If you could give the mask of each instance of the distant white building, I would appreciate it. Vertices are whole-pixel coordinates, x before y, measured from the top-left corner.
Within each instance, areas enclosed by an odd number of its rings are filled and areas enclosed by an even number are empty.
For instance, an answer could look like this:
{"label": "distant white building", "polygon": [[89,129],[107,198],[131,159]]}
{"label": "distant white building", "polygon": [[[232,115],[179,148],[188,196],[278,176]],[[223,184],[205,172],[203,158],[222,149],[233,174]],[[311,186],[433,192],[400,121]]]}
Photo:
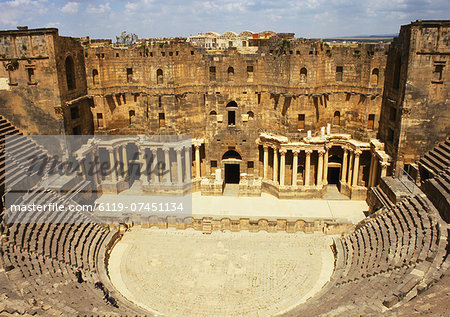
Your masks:
{"label": "distant white building", "polygon": [[232,31],[228,31],[221,34],[214,32],[208,32],[204,34],[200,33],[196,36],[191,36],[186,40],[194,46],[209,49],[225,49],[233,47],[239,50],[245,49],[251,46],[251,39],[266,39],[277,34],[272,31],[266,31],[259,33],[254,33],[250,31],[245,31],[238,34]]}

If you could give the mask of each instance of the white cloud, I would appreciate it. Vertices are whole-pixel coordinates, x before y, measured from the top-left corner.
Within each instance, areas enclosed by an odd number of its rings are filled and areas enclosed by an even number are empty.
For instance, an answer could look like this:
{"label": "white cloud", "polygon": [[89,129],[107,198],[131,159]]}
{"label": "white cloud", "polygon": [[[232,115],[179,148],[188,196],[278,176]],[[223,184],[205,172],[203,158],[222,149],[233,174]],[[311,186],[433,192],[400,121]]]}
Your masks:
{"label": "white cloud", "polygon": [[110,3],[108,2],[104,4],[101,4],[97,7],[90,5],[88,6],[87,11],[88,13],[97,14],[105,13],[111,11]]}
{"label": "white cloud", "polygon": [[68,2],[65,6],[61,8],[61,12],[65,14],[73,14],[78,12],[79,4],[78,2]]}
{"label": "white cloud", "polygon": [[59,22],[50,22],[46,24],[45,27],[48,28],[57,28],[61,26],[61,23]]}
{"label": "white cloud", "polygon": [[211,0],[212,1],[205,1],[201,3],[201,5],[204,9],[209,10],[222,10],[231,12],[232,11],[246,12],[247,11],[249,6],[251,6],[255,4],[255,2],[247,0],[233,1],[228,0],[217,2],[219,1],[215,1]]}
{"label": "white cloud", "polygon": [[137,9],[138,5],[139,4],[135,3],[127,2],[125,6],[125,9],[128,11],[135,11]]}
{"label": "white cloud", "polygon": [[29,0],[14,0],[10,1],[8,1],[4,4],[11,6],[12,7],[17,7],[25,5],[29,5],[31,1]]}
{"label": "white cloud", "polygon": [[[0,25],[4,27],[10,27],[20,25],[26,25],[32,18],[37,17],[47,12],[47,6],[43,4],[48,0],[12,0],[10,1],[0,2]],[[30,15],[29,12],[33,12],[33,15]],[[23,10],[25,6],[27,10]]]}

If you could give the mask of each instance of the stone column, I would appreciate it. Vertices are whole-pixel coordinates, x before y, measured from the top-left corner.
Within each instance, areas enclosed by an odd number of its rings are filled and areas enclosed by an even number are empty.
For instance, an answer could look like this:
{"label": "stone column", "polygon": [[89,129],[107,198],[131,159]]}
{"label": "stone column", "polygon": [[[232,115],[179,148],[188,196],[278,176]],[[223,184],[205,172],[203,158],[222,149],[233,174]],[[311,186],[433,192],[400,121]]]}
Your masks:
{"label": "stone column", "polygon": [[362,154],[361,150],[356,150],[354,153],[353,175],[352,186],[356,186],[358,185],[359,169],[359,159],[361,152]]}
{"label": "stone column", "polygon": [[305,150],[306,157],[305,162],[305,180],[304,184],[305,186],[309,186],[310,184],[310,162],[312,150],[308,149],[309,150]]}
{"label": "stone column", "polygon": [[368,183],[369,187],[373,187],[374,179],[376,177],[374,173],[376,168],[376,163],[377,157],[375,153],[371,153],[371,159],[370,168],[369,177],[369,181]]}
{"label": "stone column", "polygon": [[297,176],[298,164],[298,160],[299,150],[293,150],[293,163],[292,180],[292,186],[296,186],[297,184]]}
{"label": "stone column", "polygon": [[171,171],[170,162],[170,158],[169,154],[170,148],[163,148],[165,156],[165,160],[166,172],[165,183],[171,183]]}
{"label": "stone column", "polygon": [[350,187],[352,183],[353,162],[354,158],[354,154],[352,149],[350,149],[350,157],[348,167],[348,172],[347,183]]}
{"label": "stone column", "polygon": [[178,184],[182,184],[183,183],[182,166],[182,162],[181,155],[182,149],[183,148],[179,147],[175,149],[177,157],[177,168]]}
{"label": "stone column", "polygon": [[391,164],[388,162],[382,162],[380,163],[381,167],[381,173],[380,177],[386,177],[387,175],[387,167]]}
{"label": "stone column", "polygon": [[341,171],[341,183],[344,184],[346,183],[347,170],[348,160],[348,150],[345,146],[343,149],[344,150],[343,157],[343,161]]}
{"label": "stone column", "polygon": [[285,156],[287,151],[284,149],[280,149],[281,160],[280,161],[280,185],[283,186],[285,185]]}
{"label": "stone column", "polygon": [[371,185],[372,187],[377,185],[377,181],[378,167],[378,158],[376,154],[374,153],[372,156],[374,163],[373,161],[373,165],[371,173],[372,178],[371,181]]}
{"label": "stone column", "polygon": [[185,182],[187,182],[191,180],[191,170],[192,166],[190,156],[190,151],[191,147],[187,146],[185,146]]}
{"label": "stone column", "polygon": [[109,177],[111,181],[117,181],[116,167],[114,154],[114,150],[113,148],[109,148],[108,150],[109,154],[110,166],[110,177]]}
{"label": "stone column", "polygon": [[77,156],[77,161],[79,169],[79,173],[80,172],[82,177],[86,180],[88,180],[89,179],[88,174],[88,172],[85,165],[88,158],[89,158],[89,154],[86,154],[86,157]]}
{"label": "stone column", "polygon": [[140,177],[141,184],[148,185],[148,177],[147,172],[148,170],[147,161],[144,148],[139,148],[139,158],[141,162]]}
{"label": "stone column", "polygon": [[151,151],[152,155],[151,166],[151,179],[152,183],[154,182],[155,184],[159,183],[159,176],[158,174],[159,172],[157,168],[157,148],[152,148]]}
{"label": "stone column", "polygon": [[324,161],[323,176],[323,184],[326,185],[328,184],[328,169],[329,149],[328,147],[325,147]]}
{"label": "stone column", "polygon": [[263,145],[264,154],[263,159],[263,167],[264,165],[263,174],[263,179],[266,180],[268,179],[268,147],[267,145]]}
{"label": "stone column", "polygon": [[273,180],[274,182],[278,182],[278,149],[274,147],[273,162]]}
{"label": "stone column", "polygon": [[317,185],[320,186],[323,184],[323,159],[325,151],[324,149],[317,150],[319,155],[318,158],[317,177]]}
{"label": "stone column", "polygon": [[123,145],[122,148],[122,152],[123,168],[124,178],[127,179],[128,173],[128,160],[126,148],[126,145]]}
{"label": "stone column", "polygon": [[119,149],[117,148],[113,148],[113,153],[115,161],[116,168],[115,168],[117,180],[119,182],[123,180],[122,173],[122,167],[120,163],[121,163],[119,159]]}
{"label": "stone column", "polygon": [[195,144],[195,157],[196,173],[195,178],[197,179],[201,177],[200,172],[200,146],[202,145]]}

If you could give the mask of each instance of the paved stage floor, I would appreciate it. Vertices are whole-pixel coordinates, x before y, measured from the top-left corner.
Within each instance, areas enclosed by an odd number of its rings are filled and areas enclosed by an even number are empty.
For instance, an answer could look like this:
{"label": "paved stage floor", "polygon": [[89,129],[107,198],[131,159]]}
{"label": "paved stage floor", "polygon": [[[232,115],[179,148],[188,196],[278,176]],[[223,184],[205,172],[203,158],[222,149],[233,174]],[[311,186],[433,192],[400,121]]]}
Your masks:
{"label": "paved stage floor", "polygon": [[[365,217],[364,211],[368,211],[368,207],[365,201],[340,200],[335,200],[331,199],[327,200],[297,200],[279,199],[269,194],[262,193],[261,197],[212,196],[203,196],[198,192],[192,194],[192,215],[196,218],[200,218],[204,216],[211,216],[217,218],[222,218],[229,217],[235,219],[248,217],[253,220],[263,219],[273,220],[278,218],[292,220],[302,219],[307,221],[318,220],[331,220],[339,222],[356,224]],[[146,194],[140,194],[136,192],[125,191],[118,194],[104,194],[96,201],[99,203],[122,203],[129,205],[134,202],[145,201]],[[95,213],[100,216],[103,213]]]}
{"label": "paved stage floor", "polygon": [[162,316],[273,316],[291,309],[315,294],[330,278],[334,265],[334,257],[330,247],[333,237],[317,233],[313,234],[280,232],[276,233],[258,232],[213,232],[210,236],[194,230],[148,229],[133,227],[112,250],[109,262],[109,272],[112,283],[123,295],[133,302]]}

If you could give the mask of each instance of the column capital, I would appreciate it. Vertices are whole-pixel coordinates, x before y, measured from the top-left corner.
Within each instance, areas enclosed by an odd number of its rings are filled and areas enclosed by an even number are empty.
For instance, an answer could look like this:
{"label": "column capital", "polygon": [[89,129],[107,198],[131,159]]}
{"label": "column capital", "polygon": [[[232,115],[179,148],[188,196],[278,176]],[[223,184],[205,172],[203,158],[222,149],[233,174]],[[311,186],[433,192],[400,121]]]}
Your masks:
{"label": "column capital", "polygon": [[175,150],[177,154],[180,154],[182,152],[183,148],[183,146],[178,146],[173,149]]}
{"label": "column capital", "polygon": [[284,156],[286,154],[287,150],[285,149],[281,149],[279,150],[280,154],[280,155]]}
{"label": "column capital", "polygon": [[294,155],[298,155],[301,151],[300,149],[293,149],[292,151]]}
{"label": "column capital", "polygon": [[318,152],[319,155],[322,156],[325,154],[326,150],[324,149],[319,149]]}
{"label": "column capital", "polygon": [[312,149],[305,149],[305,154],[308,156],[310,156],[313,151]]}
{"label": "column capital", "polygon": [[263,150],[266,151],[268,151],[269,145],[265,144],[261,145],[263,146]]}
{"label": "column capital", "polygon": [[195,143],[193,144],[196,149],[199,149],[201,146],[201,144]]}
{"label": "column capital", "polygon": [[357,149],[354,151],[354,155],[357,156],[361,155],[362,153],[363,152],[359,149]]}
{"label": "column capital", "polygon": [[164,146],[163,149],[164,152],[166,152],[170,151],[170,147],[166,146]]}
{"label": "column capital", "polygon": [[388,168],[386,167],[390,166],[390,163],[385,161],[381,161],[383,162],[380,162],[381,167],[384,168]]}

